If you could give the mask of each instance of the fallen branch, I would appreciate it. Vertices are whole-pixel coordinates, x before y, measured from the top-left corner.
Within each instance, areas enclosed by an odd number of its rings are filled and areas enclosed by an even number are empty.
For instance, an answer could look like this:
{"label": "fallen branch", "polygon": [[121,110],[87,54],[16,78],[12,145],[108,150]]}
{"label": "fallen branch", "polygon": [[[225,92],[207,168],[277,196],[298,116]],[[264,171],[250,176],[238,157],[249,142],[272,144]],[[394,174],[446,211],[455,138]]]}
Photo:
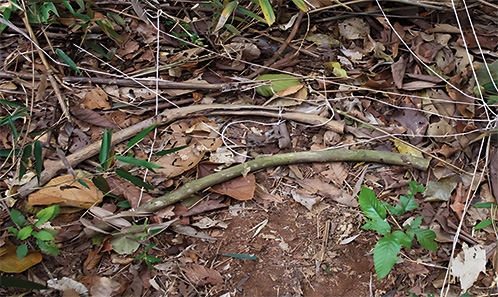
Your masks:
{"label": "fallen branch", "polygon": [[331,150],[289,153],[260,157],[242,164],[237,165],[221,171],[196,180],[191,181],[175,191],[169,193],[159,197],[137,208],[136,211],[141,212],[152,212],[157,211],[167,206],[178,202],[198,192],[220,183],[224,182],[251,172],[270,167],[302,163],[325,162],[369,162],[405,166],[409,166],[419,170],[427,170],[429,164],[429,160],[408,155],[389,152],[366,150],[342,150]]}
{"label": "fallen branch", "polygon": [[[136,135],[140,132],[154,124],[159,125],[165,125],[179,119],[194,115],[210,115],[211,112],[218,112],[223,111],[223,115],[242,115],[272,117],[277,118],[295,121],[311,125],[320,125],[324,128],[334,131],[338,133],[343,133],[344,125],[342,122],[327,119],[316,115],[296,112],[290,112],[282,111],[276,108],[271,108],[259,106],[243,105],[233,105],[214,104],[210,105],[197,105],[172,109],[167,109],[157,116],[152,117],[113,134],[112,143],[113,145],[126,140]],[[40,186],[45,184],[53,178],[62,170],[67,169],[67,166],[60,160],[48,160],[44,162],[45,170],[41,173],[39,185],[36,178],[31,180],[18,189],[18,194],[22,196],[26,196],[36,190]],[[86,147],[66,157],[67,161],[72,168],[85,160],[99,153],[101,144],[100,142],[94,142]]]}

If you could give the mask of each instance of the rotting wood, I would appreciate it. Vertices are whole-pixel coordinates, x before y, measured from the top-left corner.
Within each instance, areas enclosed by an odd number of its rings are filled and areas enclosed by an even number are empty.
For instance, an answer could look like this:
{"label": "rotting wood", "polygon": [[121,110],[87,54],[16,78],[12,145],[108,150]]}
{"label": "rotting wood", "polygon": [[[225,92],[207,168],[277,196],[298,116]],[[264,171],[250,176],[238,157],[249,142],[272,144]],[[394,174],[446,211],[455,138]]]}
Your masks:
{"label": "rotting wood", "polygon": [[279,154],[271,156],[262,156],[255,159],[223,170],[189,182],[180,188],[174,191],[159,197],[137,208],[136,211],[143,212],[153,212],[180,201],[198,192],[220,183],[224,182],[251,172],[270,167],[302,163],[329,162],[369,162],[405,166],[409,166],[416,169],[426,171],[429,166],[429,160],[408,155],[389,152],[366,150],[349,150],[341,149],[335,150],[331,150],[298,152]]}
{"label": "rotting wood", "polygon": [[[317,126],[343,134],[344,127],[344,123],[315,115],[303,113],[278,110],[280,109],[259,106],[245,105],[234,105],[212,104],[210,105],[197,105],[165,110],[158,115],[147,119],[113,134],[112,140],[112,144],[120,143],[136,135],[153,124],[160,125],[166,125],[176,120],[192,116],[205,115],[209,115],[210,112],[223,111],[224,115],[244,115],[270,117],[294,121],[311,125]],[[57,175],[57,173],[67,168],[61,160],[46,160],[44,163],[45,170],[41,173],[39,185],[35,177],[18,189],[17,193],[22,196],[26,196],[45,184]],[[86,147],[66,157],[66,158],[72,168],[85,160],[99,153],[101,144],[100,142],[94,142]]]}

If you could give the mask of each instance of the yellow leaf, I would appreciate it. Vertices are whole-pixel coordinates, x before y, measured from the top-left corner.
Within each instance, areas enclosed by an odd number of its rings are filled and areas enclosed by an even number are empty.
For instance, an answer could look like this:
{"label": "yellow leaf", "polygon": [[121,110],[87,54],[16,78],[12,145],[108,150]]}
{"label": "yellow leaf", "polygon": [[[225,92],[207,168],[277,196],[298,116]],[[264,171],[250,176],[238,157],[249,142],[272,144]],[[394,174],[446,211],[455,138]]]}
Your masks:
{"label": "yellow leaf", "polygon": [[260,9],[261,8],[265,19],[269,27],[270,26],[275,22],[275,17],[274,12],[272,6],[268,0],[259,0]]}
{"label": "yellow leaf", "polygon": [[42,261],[42,257],[41,253],[37,252],[29,252],[21,261],[17,256],[16,251],[17,247],[8,241],[6,241],[4,246],[0,247],[0,271],[7,273],[20,273],[41,262]]}
{"label": "yellow leaf", "polygon": [[406,154],[421,158],[423,158],[423,154],[418,150],[409,146],[398,140],[394,139],[392,139],[393,142],[395,146],[401,154]]}

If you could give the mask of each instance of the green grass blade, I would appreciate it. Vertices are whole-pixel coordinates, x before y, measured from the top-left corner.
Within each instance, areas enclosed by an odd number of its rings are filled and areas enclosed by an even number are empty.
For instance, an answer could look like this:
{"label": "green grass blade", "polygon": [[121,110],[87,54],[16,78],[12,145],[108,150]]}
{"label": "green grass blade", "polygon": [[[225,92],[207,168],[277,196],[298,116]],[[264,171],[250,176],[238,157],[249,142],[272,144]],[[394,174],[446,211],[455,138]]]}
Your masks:
{"label": "green grass blade", "polygon": [[275,21],[275,16],[272,5],[271,4],[269,1],[270,0],[259,0],[259,5],[262,10],[264,17],[268,26],[271,26]]}
{"label": "green grass blade", "polygon": [[128,143],[126,147],[129,148],[133,147],[136,144],[145,138],[146,135],[154,129],[157,125],[155,124],[151,126],[142,131],[132,138]]}
{"label": "green grass blade", "polygon": [[235,9],[248,17],[252,18],[262,23],[266,23],[265,19],[263,18],[262,18],[253,12],[240,6],[239,6]]}
{"label": "green grass blade", "polygon": [[120,168],[117,168],[115,171],[118,176],[129,181],[135,185],[139,187],[142,187],[152,191],[153,187],[146,183],[141,179],[135,176],[134,176],[125,170]]}
{"label": "green grass blade", "polygon": [[82,73],[78,68],[75,62],[65,53],[61,50],[60,49],[56,49],[56,52],[59,57],[67,64],[68,64],[70,68],[77,72],[77,73],[81,75]]}

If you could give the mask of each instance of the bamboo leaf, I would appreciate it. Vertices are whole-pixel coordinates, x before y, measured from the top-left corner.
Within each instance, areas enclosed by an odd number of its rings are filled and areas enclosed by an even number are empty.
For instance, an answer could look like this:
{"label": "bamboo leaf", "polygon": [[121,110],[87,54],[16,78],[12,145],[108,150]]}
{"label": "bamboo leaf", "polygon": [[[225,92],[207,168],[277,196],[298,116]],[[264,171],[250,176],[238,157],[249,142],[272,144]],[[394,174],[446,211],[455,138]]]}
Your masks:
{"label": "bamboo leaf", "polygon": [[122,162],[139,166],[147,168],[152,170],[155,168],[163,168],[163,167],[154,163],[143,160],[125,156],[115,156],[115,159]]}
{"label": "bamboo leaf", "polygon": [[115,171],[118,176],[129,181],[135,185],[141,187],[142,187],[152,191],[153,187],[146,183],[141,179],[135,176],[134,176],[125,170],[120,168],[117,168]]}
{"label": "bamboo leaf", "polygon": [[275,21],[275,17],[274,13],[273,8],[269,0],[259,0],[259,5],[262,10],[264,17],[268,26],[271,26]]}
{"label": "bamboo leaf", "polygon": [[34,142],[34,148],[33,155],[35,159],[35,169],[38,180],[40,179],[41,173],[43,170],[43,165],[42,150],[42,146],[41,142],[37,140],[37,141]]}
{"label": "bamboo leaf", "polygon": [[78,68],[75,62],[65,53],[61,50],[60,49],[56,49],[56,52],[59,57],[67,64],[68,64],[70,68],[77,72],[77,73],[81,75],[82,73]]}
{"label": "bamboo leaf", "polygon": [[305,2],[302,0],[292,0],[293,3],[302,11],[306,13],[307,12],[307,8]]}
{"label": "bamboo leaf", "polygon": [[221,13],[218,21],[215,27],[214,32],[216,32],[218,31],[224,26],[228,19],[232,14],[236,7],[237,7],[238,1],[231,1],[225,6]]}
{"label": "bamboo leaf", "polygon": [[126,147],[128,148],[132,147],[139,142],[144,139],[146,135],[154,129],[157,125],[155,124],[142,131],[135,136],[128,142]]}

